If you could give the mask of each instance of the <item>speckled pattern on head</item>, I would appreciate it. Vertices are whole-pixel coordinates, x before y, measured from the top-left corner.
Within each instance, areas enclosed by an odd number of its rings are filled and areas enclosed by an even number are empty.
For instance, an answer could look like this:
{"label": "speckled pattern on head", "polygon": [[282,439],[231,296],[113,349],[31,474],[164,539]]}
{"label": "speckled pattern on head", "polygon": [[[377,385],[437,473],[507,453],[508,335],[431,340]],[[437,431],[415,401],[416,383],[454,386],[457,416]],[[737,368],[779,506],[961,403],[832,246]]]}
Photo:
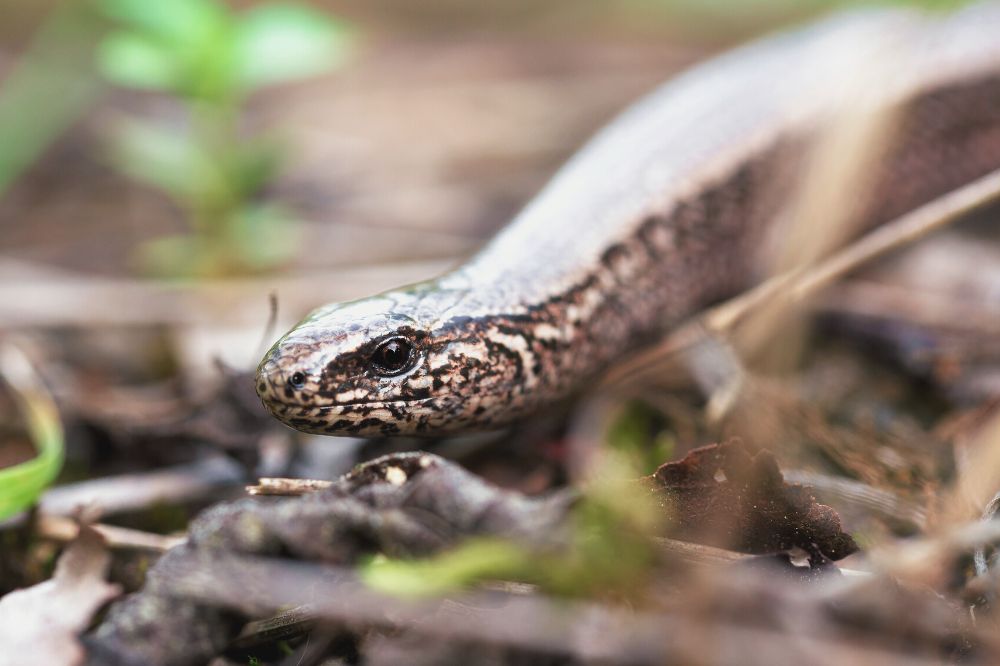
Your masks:
{"label": "speckled pattern on head", "polygon": [[889,35],[906,37],[908,65],[883,93],[904,108],[893,144],[878,167],[862,225],[879,224],[1000,166],[1000,5],[992,1],[931,22],[902,11],[856,12],[743,48],[692,70],[637,104],[595,137],[499,236],[466,264],[436,280],[354,302],[321,307],[278,341],[258,366],[257,390],[268,409],[286,424],[308,432],[353,435],[436,434],[493,428],[580,392],[614,360],[652,340],[704,306],[750,285],[755,277],[756,250],[793,192],[812,138],[845,102],[842,80],[856,76]]}

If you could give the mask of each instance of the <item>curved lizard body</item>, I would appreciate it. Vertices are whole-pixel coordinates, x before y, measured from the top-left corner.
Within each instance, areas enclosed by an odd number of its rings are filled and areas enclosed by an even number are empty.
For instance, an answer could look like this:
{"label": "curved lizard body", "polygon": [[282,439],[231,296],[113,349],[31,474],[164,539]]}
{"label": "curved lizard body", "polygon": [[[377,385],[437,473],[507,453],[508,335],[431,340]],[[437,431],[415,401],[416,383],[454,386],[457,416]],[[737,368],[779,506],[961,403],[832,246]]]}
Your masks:
{"label": "curved lizard body", "polygon": [[871,203],[863,208],[863,226],[881,223],[1000,166],[1000,5],[989,2],[931,22],[905,12],[858,12],[742,48],[693,69],[640,101],[592,139],[494,240],[464,265],[438,279],[353,302],[320,307],[270,349],[258,368],[257,389],[267,408],[284,423],[309,432],[352,435],[433,434],[491,428],[573,395],[624,353],[650,342],[701,308],[754,283],[756,250],[790,197],[812,140],[843,106],[844,81],[858,73],[857,48],[905,34],[909,65],[885,89],[886,102],[902,105],[896,139],[875,171]]}

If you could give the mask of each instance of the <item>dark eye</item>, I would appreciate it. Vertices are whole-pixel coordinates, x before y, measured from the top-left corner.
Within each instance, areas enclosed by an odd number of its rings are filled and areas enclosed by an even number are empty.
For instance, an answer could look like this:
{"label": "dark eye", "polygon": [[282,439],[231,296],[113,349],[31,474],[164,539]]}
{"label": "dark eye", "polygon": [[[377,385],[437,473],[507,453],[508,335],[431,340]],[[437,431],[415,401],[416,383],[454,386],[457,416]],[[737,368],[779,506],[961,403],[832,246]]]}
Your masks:
{"label": "dark eye", "polygon": [[404,338],[392,338],[379,344],[374,351],[370,359],[373,370],[378,374],[385,376],[391,376],[399,374],[409,369],[413,356],[413,345]]}
{"label": "dark eye", "polygon": [[304,373],[300,372],[295,372],[289,377],[288,382],[292,388],[299,389],[303,387],[306,381],[306,377]]}

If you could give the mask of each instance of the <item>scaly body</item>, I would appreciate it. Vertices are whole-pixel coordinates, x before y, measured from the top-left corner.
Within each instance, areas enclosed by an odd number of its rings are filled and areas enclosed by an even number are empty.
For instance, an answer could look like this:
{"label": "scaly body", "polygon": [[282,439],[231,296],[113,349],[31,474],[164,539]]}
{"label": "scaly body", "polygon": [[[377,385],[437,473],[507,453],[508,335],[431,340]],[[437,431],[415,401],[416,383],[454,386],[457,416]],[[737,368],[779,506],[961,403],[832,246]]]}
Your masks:
{"label": "scaly body", "polygon": [[926,24],[903,12],[855,13],[746,47],[704,64],[661,88],[617,119],[573,158],[511,224],[467,264],[435,280],[358,301],[321,307],[276,343],[258,367],[257,391],[272,414],[294,428],[328,434],[434,434],[495,427],[572,395],[623,354],[648,343],[697,310],[754,282],[756,249],[793,192],[811,140],[838,111],[845,77],[865,74],[842,66],[860,45],[905,33],[914,56],[884,94],[903,109],[895,140],[877,171],[862,223],[871,227],[1000,166],[1000,5],[991,2]]}

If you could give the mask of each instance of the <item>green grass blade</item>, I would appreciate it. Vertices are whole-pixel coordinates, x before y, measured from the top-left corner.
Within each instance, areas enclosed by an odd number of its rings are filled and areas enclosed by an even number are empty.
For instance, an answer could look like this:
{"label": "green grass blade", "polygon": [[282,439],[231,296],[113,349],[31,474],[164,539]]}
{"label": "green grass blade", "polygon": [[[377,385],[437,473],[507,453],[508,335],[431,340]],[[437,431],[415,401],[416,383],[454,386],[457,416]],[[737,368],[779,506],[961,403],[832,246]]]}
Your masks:
{"label": "green grass blade", "polygon": [[64,435],[55,404],[42,387],[30,365],[23,355],[14,348],[9,346],[0,349],[0,372],[12,390],[30,437],[39,455],[28,461],[0,469],[0,520],[7,518],[31,506],[55,478],[61,469],[64,458]]}

